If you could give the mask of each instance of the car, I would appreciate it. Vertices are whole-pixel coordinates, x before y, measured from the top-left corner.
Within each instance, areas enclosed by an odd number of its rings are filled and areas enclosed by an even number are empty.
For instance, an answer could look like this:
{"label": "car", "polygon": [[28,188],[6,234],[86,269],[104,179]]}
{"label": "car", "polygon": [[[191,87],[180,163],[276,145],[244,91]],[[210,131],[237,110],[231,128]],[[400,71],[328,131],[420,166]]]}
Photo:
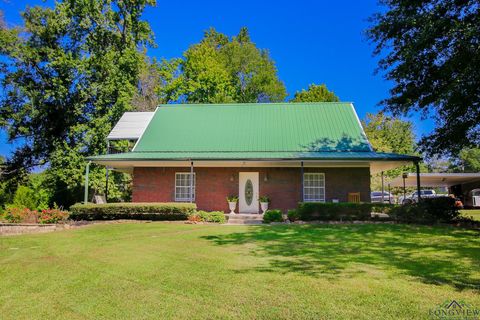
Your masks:
{"label": "car", "polygon": [[[410,194],[408,194],[405,198],[401,195],[398,199],[398,203],[401,204],[409,204],[413,203],[418,202],[418,192],[416,191]],[[437,195],[435,191],[436,190],[420,190],[420,194],[422,198],[436,198],[442,196],[446,196],[444,195]]]}
{"label": "car", "polygon": [[371,202],[374,203],[394,203],[394,197],[391,193],[387,192],[383,192],[383,201],[382,198],[382,192],[380,191],[374,191],[372,192],[371,193]]}

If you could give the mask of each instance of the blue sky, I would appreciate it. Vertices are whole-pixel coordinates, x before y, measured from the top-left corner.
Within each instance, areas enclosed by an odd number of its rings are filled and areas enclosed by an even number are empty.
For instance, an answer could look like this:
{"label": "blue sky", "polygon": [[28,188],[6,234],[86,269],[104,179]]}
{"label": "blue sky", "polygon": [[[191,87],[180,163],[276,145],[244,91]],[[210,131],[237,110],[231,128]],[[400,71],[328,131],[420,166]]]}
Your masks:
{"label": "blue sky", "polygon": [[[363,33],[369,24],[367,20],[374,12],[381,10],[376,0],[348,1],[309,1],[305,0],[289,1],[273,1],[245,0],[236,2],[207,0],[201,1],[190,0],[178,1],[157,0],[157,6],[146,10],[144,18],[149,21],[153,29],[158,47],[148,51],[151,56],[170,58],[180,56],[190,45],[199,41],[207,28],[212,27],[228,35],[235,35],[243,25],[249,28],[251,37],[258,47],[268,49],[278,68],[280,78],[285,82],[289,96],[313,83],[324,83],[339,96],[342,101],[353,101],[360,118],[364,118],[366,113],[379,111],[378,102],[388,96],[389,83],[383,80],[380,74],[374,75],[377,59],[372,56],[373,46],[368,43]],[[0,8],[4,11],[7,22],[11,24],[21,24],[20,12],[28,5],[45,5],[43,1],[35,0],[0,0]],[[428,132],[433,128],[432,121],[420,121],[419,116],[413,116],[417,137]],[[0,154],[7,155],[15,146],[6,143],[5,133],[0,132]],[[54,1],[46,1],[46,5],[51,5]]]}

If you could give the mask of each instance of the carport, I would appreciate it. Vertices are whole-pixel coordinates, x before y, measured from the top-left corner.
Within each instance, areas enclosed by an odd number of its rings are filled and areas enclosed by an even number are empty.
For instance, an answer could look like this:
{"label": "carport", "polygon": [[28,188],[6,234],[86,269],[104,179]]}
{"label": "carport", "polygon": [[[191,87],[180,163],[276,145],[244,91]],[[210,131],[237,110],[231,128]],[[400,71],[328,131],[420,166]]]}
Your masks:
{"label": "carport", "polygon": [[[437,188],[438,187],[446,187],[449,189],[449,193],[452,193],[459,197],[464,201],[467,200],[469,192],[477,188],[480,188],[480,173],[420,173],[421,187]],[[392,187],[413,187],[417,186],[417,173],[407,173],[392,180],[389,184]]]}

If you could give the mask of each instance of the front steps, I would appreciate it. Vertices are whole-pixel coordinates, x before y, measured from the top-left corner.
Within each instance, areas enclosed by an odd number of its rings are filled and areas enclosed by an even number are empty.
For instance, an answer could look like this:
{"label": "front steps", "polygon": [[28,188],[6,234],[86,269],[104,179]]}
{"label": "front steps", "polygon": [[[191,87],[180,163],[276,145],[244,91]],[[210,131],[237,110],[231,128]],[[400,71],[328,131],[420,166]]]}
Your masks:
{"label": "front steps", "polygon": [[225,215],[228,216],[228,220],[227,224],[230,225],[257,225],[262,224],[263,219],[263,215],[261,214],[229,214]]}

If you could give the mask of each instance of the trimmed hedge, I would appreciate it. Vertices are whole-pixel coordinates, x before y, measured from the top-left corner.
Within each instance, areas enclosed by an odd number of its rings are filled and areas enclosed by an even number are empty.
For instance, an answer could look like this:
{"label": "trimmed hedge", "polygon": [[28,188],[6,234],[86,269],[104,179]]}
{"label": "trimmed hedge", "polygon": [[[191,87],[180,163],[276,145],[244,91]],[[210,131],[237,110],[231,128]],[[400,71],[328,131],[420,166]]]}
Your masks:
{"label": "trimmed hedge", "polygon": [[284,221],[282,212],[281,210],[271,209],[273,210],[268,210],[264,213],[263,217],[263,221],[264,223],[277,222],[282,222]]}
{"label": "trimmed hedge", "polygon": [[109,203],[107,204],[76,204],[70,207],[70,219],[75,220],[113,220],[124,219],[147,220],[155,220],[159,221],[164,220],[187,220],[189,215],[195,213],[196,209],[196,205],[192,203]]}
{"label": "trimmed hedge", "polygon": [[[300,203],[295,213],[289,214],[294,219],[299,219],[305,221],[312,221],[316,220],[325,221],[350,221],[357,220],[364,221],[381,219],[384,220],[391,220],[403,223],[431,224],[438,223],[455,223],[460,221],[460,214],[455,204],[455,199],[448,197],[440,197],[436,198],[426,198],[417,203],[402,205],[396,205],[377,203]],[[388,218],[372,218],[371,213],[384,213],[388,215]]]}
{"label": "trimmed hedge", "polygon": [[224,212],[220,211],[214,211],[210,212],[204,211],[197,211],[196,215],[198,215],[201,221],[207,222],[220,223],[225,223],[226,221],[225,215]]}
{"label": "trimmed hedge", "polygon": [[370,220],[372,212],[389,214],[389,213],[396,205],[376,203],[329,203],[310,202],[306,203],[299,203],[296,214],[299,219],[305,221],[312,221],[316,220],[325,221],[337,221]]}
{"label": "trimmed hedge", "polygon": [[426,198],[417,203],[409,204],[393,208],[389,214],[391,218],[399,222],[408,223],[430,224],[433,223],[453,223],[458,221],[460,217],[460,213],[455,205],[456,201],[455,199],[448,197],[440,197],[436,198]]}

